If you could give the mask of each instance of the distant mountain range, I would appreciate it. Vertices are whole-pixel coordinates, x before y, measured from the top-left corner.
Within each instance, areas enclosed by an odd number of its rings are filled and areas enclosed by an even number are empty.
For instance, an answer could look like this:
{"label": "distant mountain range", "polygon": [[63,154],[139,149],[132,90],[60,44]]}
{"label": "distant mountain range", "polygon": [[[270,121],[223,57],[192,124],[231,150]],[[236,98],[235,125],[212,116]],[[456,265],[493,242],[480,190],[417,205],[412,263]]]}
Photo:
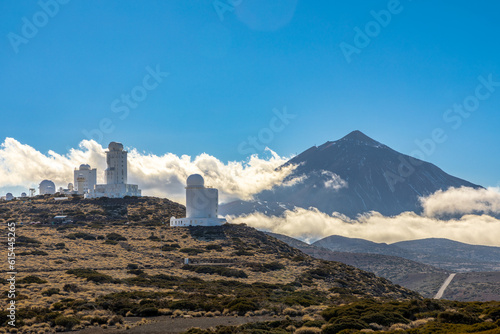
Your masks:
{"label": "distant mountain range", "polygon": [[[223,215],[229,214],[237,215],[260,212],[270,215],[278,215],[295,207],[309,208],[314,207],[325,213],[339,212],[353,218],[360,214],[371,211],[376,211],[388,216],[395,215],[407,211],[422,212],[419,197],[427,196],[439,190],[463,186],[477,188],[481,187],[448,174],[434,165],[398,152],[370,138],[359,131],[354,131],[341,139],[331,142],[327,142],[320,146],[314,146],[288,161],[285,165],[294,164],[298,167],[284,180],[283,184],[257,194],[254,201],[237,201],[221,205],[219,211]],[[284,185],[295,180],[296,184],[289,186]]]}
{"label": "distant mountain range", "polygon": [[362,239],[350,238],[333,235],[317,241],[312,244],[313,246],[320,247],[333,251],[338,251],[356,253],[365,253],[395,256],[419,262],[446,270],[456,272],[479,271],[496,271],[500,270],[500,247],[472,245],[445,239],[433,238],[409,241],[404,241],[391,244],[380,243],[376,243]]}
{"label": "distant mountain range", "polygon": [[445,292],[444,298],[465,301],[483,300],[481,301],[500,300],[500,247],[491,247],[470,245],[445,239],[425,239],[392,244],[376,243],[361,239],[354,239],[336,236],[327,237],[311,245],[284,235],[266,232],[270,235],[305,253],[314,257],[330,261],[338,261],[374,273],[378,276],[386,278],[397,284],[418,292],[425,297],[433,297],[450,273],[465,270],[474,270],[478,272],[468,272],[459,273],[456,278]]}

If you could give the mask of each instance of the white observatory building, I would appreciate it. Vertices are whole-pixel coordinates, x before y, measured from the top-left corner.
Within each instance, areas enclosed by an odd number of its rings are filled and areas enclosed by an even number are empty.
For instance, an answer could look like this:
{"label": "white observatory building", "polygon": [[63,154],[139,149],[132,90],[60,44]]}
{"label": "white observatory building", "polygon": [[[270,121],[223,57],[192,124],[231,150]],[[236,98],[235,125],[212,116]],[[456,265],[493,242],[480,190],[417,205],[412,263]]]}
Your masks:
{"label": "white observatory building", "polygon": [[7,193],[5,197],[6,202],[7,201],[10,201],[14,199],[14,197],[12,193]]}
{"label": "white observatory building", "polygon": [[[108,147],[108,151],[106,151],[106,156],[107,168],[104,175],[106,184],[98,184],[94,185],[93,189],[89,189],[89,192],[84,194],[84,198],[96,198],[101,197],[118,198],[122,198],[126,196],[141,196],[141,191],[138,187],[138,185],[127,184],[127,151],[125,151],[121,143],[111,142]],[[78,185],[78,178],[77,180],[76,179]]]}
{"label": "white observatory building", "polygon": [[170,226],[216,226],[221,225],[226,222],[225,219],[218,218],[218,190],[216,189],[204,186],[204,180],[202,176],[198,174],[194,174],[187,177],[186,194],[186,218],[178,218],[172,217],[170,220]]}
{"label": "white observatory building", "polygon": [[[89,190],[93,190],[97,182],[97,172],[96,168],[92,169],[89,164],[83,164],[79,166],[79,169],[74,169],[74,182],[71,187],[76,187],[74,190],[79,194],[83,194],[89,191]],[[69,189],[70,187],[68,184],[68,190],[73,191],[73,189]]]}
{"label": "white observatory building", "polygon": [[55,194],[56,190],[55,183],[49,180],[43,180],[39,185],[39,193],[40,195],[51,194]]}

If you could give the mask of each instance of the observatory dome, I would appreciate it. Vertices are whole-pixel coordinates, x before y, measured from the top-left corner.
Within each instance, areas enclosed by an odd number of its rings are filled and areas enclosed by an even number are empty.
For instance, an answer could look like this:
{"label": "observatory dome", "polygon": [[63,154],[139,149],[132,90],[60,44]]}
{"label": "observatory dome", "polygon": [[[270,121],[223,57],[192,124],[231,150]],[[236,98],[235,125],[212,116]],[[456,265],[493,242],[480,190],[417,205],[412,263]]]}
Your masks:
{"label": "observatory dome", "polygon": [[108,144],[108,149],[111,151],[122,151],[123,149],[123,145],[122,143],[114,142],[110,142],[109,146]]}
{"label": "observatory dome", "polygon": [[43,180],[40,184],[40,186],[51,187],[55,189],[55,185],[52,181],[48,180]]}
{"label": "observatory dome", "polygon": [[190,187],[203,187],[204,185],[204,180],[202,176],[198,174],[191,174],[187,179],[187,186]]}
{"label": "observatory dome", "polygon": [[81,170],[89,170],[91,169],[90,165],[86,164],[81,164],[79,168]]}

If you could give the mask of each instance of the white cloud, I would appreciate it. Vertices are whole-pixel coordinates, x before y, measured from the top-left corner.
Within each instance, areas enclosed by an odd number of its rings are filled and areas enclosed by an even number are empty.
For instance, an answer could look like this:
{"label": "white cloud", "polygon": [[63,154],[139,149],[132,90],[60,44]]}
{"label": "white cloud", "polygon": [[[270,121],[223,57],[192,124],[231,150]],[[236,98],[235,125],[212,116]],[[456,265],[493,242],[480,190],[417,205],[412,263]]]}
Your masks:
{"label": "white cloud", "polygon": [[448,215],[462,215],[476,213],[480,213],[496,215],[500,214],[500,188],[493,188],[483,189],[485,188],[476,189],[468,187],[462,187],[460,188],[451,188],[445,191],[438,191],[427,197],[421,199],[421,203],[424,210],[424,215],[430,217],[440,217]]}
{"label": "white cloud", "polygon": [[500,220],[486,215],[466,215],[459,219],[449,220],[442,220],[418,215],[412,212],[405,212],[395,217],[387,217],[375,212],[364,215],[354,220],[338,214],[334,215],[328,215],[313,208],[307,209],[297,208],[292,211],[286,211],[283,217],[268,217],[262,214],[258,213],[231,219],[233,223],[244,223],[255,228],[291,236],[309,242],[313,242],[326,236],[337,235],[354,238],[360,238],[377,242],[391,243],[401,241],[428,238],[445,238],[467,243],[487,245],[500,246]]}
{"label": "white cloud", "polygon": [[[290,159],[286,157],[281,157],[269,149],[270,157],[266,159],[260,158],[256,155],[252,156],[246,161],[235,161],[224,163],[214,157],[207,154],[202,154],[194,158],[186,155],[179,156],[169,153],[160,156],[142,153],[133,148],[129,152],[129,161],[128,182],[139,185],[145,195],[164,197],[184,203],[184,187],[187,176],[193,173],[201,173],[205,179],[205,184],[219,189],[220,201],[226,201],[238,198],[245,200],[251,199],[252,195],[281,183],[286,176],[293,170],[293,166],[276,169]],[[77,149],[71,149],[67,155],[61,155],[49,150],[48,155],[40,152],[28,145],[24,145],[12,138],[7,138],[0,146],[0,187],[6,187],[25,186],[26,188],[36,186],[42,179],[50,179],[56,183],[56,187],[64,186],[73,181],[73,170],[81,164],[88,163],[94,168],[98,168],[98,182],[103,182],[103,172],[106,167],[105,158],[105,149],[94,141],[83,140]]]}
{"label": "white cloud", "polygon": [[322,170],[320,173],[328,178],[324,183],[325,188],[329,188],[334,190],[338,190],[342,188],[346,188],[349,186],[348,185],[347,181],[343,180],[340,176],[330,171]]}

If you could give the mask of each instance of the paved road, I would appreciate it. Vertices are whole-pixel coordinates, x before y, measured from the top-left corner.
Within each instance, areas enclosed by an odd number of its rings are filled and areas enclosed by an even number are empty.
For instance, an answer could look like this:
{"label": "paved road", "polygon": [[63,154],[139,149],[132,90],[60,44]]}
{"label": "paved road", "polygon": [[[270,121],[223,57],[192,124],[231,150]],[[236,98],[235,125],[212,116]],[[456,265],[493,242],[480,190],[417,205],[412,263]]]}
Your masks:
{"label": "paved road", "polygon": [[434,299],[441,299],[446,289],[453,279],[455,277],[456,273],[453,273],[448,277],[440,288],[437,293],[434,297]]}

